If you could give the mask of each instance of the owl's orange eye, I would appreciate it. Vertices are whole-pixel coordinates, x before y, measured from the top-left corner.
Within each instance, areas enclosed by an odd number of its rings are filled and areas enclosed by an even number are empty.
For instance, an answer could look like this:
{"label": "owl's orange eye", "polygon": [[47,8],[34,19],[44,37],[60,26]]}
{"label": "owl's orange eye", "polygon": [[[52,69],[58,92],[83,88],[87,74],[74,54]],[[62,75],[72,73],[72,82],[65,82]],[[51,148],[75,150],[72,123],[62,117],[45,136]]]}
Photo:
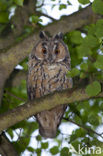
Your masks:
{"label": "owl's orange eye", "polygon": [[46,54],[47,52],[45,48],[42,49],[43,54]]}
{"label": "owl's orange eye", "polygon": [[56,48],[55,53],[57,56],[60,52],[60,50],[58,49],[57,50]]}

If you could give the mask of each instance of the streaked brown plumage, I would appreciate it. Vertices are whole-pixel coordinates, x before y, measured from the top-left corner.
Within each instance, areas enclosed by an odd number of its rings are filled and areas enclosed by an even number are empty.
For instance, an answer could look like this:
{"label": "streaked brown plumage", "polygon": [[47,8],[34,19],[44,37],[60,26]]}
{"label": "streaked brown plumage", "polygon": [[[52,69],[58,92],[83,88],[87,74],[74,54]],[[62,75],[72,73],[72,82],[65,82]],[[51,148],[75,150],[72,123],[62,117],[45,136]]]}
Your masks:
{"label": "streaked brown plumage", "polygon": [[[41,39],[34,48],[30,54],[28,66],[29,66],[28,76],[27,83],[27,88],[29,99],[32,100],[51,93],[55,91],[59,91],[63,90],[67,88],[71,88],[72,86],[72,80],[71,78],[67,78],[66,74],[69,69],[70,71],[70,56],[67,47],[62,40],[62,36],[61,34],[57,34],[57,35],[51,38],[48,38],[44,32],[41,32],[40,35]],[[60,105],[48,111],[44,111],[37,114],[36,118],[39,124],[39,130],[41,135],[47,138],[52,138],[56,136],[57,127],[58,127],[61,121],[63,115],[66,109],[66,105]]]}

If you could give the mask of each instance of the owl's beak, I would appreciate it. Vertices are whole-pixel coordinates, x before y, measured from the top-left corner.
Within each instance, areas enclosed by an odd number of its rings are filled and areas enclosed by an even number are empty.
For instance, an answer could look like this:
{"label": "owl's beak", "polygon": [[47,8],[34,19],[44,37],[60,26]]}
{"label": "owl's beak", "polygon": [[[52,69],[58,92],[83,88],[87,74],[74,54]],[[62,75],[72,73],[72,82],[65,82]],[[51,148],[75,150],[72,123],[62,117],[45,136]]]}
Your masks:
{"label": "owl's beak", "polygon": [[52,54],[49,54],[48,61],[50,64],[53,63],[53,59]]}

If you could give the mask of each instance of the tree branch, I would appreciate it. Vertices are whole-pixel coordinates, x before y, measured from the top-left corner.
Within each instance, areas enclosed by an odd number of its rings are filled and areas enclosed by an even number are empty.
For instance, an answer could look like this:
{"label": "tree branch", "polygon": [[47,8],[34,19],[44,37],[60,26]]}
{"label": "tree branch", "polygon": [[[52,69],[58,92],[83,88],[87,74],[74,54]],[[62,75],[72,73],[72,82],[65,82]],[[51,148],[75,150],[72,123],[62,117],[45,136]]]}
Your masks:
{"label": "tree branch", "polygon": [[16,87],[20,85],[21,85],[22,80],[26,80],[27,76],[27,72],[23,70],[15,69],[14,69],[10,76],[5,85],[7,88],[10,87]]}
{"label": "tree branch", "polygon": [[3,132],[0,136],[0,154],[2,154],[2,156],[18,156],[17,152],[16,151],[13,146],[13,145],[8,139],[4,133]]}
{"label": "tree branch", "polygon": [[[46,110],[49,110],[61,104],[68,104],[72,103],[76,101],[81,101],[89,99],[94,97],[90,97],[86,94],[84,89],[75,89],[77,90],[70,89],[72,90],[67,90],[60,92],[56,92],[52,94],[36,99],[34,100],[36,101],[29,101],[26,103],[17,107],[12,110],[9,110],[9,111],[5,113],[0,115],[0,130],[1,132],[6,129],[23,120],[38,113],[39,112]],[[98,98],[103,97],[103,92],[97,96],[94,98]]]}
{"label": "tree branch", "polygon": [[25,0],[27,1],[26,4],[24,0],[24,5],[21,7],[18,6],[15,11],[15,15],[13,16],[12,17],[10,21],[10,22],[14,27],[7,35],[4,39],[4,37],[0,38],[0,50],[3,49],[4,49],[14,44],[17,36],[18,38],[24,31],[24,26],[27,25],[31,25],[29,21],[29,19],[30,15],[35,14],[36,14],[36,1],[32,0]]}
{"label": "tree branch", "polygon": [[74,121],[68,118],[63,118],[63,119],[76,125],[82,128],[88,132],[89,133],[90,132],[95,134],[101,137],[102,138],[103,138],[102,133],[98,133],[90,128],[87,127],[87,126],[79,124],[80,123],[77,123]]}

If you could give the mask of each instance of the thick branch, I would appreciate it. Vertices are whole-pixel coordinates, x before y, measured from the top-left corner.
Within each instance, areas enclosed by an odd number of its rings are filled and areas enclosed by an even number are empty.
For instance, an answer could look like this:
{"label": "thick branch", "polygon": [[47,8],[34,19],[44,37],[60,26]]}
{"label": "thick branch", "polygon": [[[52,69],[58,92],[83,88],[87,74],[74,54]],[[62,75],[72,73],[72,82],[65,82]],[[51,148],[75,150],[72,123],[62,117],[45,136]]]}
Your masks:
{"label": "thick branch", "polygon": [[21,7],[18,6],[16,9],[15,14],[11,19],[10,22],[13,26],[14,24],[14,30],[13,28],[5,38],[1,37],[3,38],[0,38],[0,50],[3,49],[8,48],[6,47],[10,46],[15,43],[16,37],[17,37],[23,33],[24,31],[24,26],[31,25],[29,21],[29,19],[30,15],[35,14],[36,10],[36,1],[32,0],[26,0],[26,3],[25,0],[24,1],[24,5]]}
{"label": "thick branch", "polygon": [[15,150],[12,143],[10,143],[10,142],[4,133],[3,132],[0,136],[0,154],[2,154],[2,156],[18,156],[18,155]]}
{"label": "thick branch", "polygon": [[20,85],[21,85],[21,81],[24,80],[26,80],[27,76],[27,72],[23,70],[21,70],[15,69],[11,74],[5,85],[7,88],[10,87],[16,87]]}
{"label": "thick branch", "polygon": [[[39,99],[35,99],[35,101],[29,102],[26,103],[26,104],[18,106],[18,107],[5,113],[0,115],[0,131],[2,131],[25,119],[38,113],[39,112],[46,110],[48,110],[57,106],[61,104],[68,104],[72,103],[76,101],[81,101],[86,100],[91,98],[86,94],[84,89],[78,89],[76,90],[66,90],[61,92],[57,92],[53,94],[49,95],[46,96]],[[103,97],[103,92],[96,96],[95,98]]]}

